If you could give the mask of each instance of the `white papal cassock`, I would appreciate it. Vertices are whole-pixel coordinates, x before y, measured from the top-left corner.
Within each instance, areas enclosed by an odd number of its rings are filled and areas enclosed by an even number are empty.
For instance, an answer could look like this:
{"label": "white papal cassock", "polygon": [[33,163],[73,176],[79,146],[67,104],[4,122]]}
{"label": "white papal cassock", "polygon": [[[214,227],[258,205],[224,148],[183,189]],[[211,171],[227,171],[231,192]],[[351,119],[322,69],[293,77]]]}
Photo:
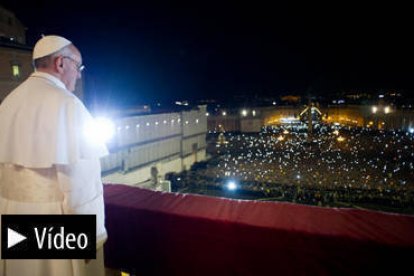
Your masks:
{"label": "white papal cassock", "polygon": [[99,158],[107,154],[105,145],[88,139],[89,126],[93,120],[90,114],[78,98],[66,89],[64,84],[52,75],[40,72],[35,72],[6,98],[0,106],[0,214],[95,214],[97,219],[97,260],[93,260],[86,265],[84,260],[0,260],[0,275],[14,276],[35,275],[43,276],[50,275],[98,275],[103,272],[102,247],[107,236],[104,224],[104,214],[103,191]]}

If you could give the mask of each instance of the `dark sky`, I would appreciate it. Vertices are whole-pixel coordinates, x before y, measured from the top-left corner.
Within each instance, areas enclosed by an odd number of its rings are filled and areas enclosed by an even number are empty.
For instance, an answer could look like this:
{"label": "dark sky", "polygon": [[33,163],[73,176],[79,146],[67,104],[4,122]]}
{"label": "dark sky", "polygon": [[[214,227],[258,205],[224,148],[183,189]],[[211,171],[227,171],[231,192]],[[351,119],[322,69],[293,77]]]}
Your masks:
{"label": "dark sky", "polygon": [[289,6],[262,4],[258,1],[233,1],[195,1],[180,4],[165,2],[144,1],[134,4],[124,1],[115,1],[105,4],[101,1],[70,1],[66,3],[57,1],[32,1],[28,4],[21,0],[2,1],[3,5],[13,11],[28,28],[28,41],[32,46],[41,33],[62,35],[73,41],[81,50],[87,70],[84,75],[87,100],[105,104],[128,104],[181,99],[193,99],[223,97],[239,94],[277,95],[310,91],[315,94],[331,94],[344,89],[385,89],[389,88],[406,89],[414,88],[413,75],[414,71],[413,36],[414,17],[410,15],[411,8],[401,6],[391,6],[332,5],[300,4]]}

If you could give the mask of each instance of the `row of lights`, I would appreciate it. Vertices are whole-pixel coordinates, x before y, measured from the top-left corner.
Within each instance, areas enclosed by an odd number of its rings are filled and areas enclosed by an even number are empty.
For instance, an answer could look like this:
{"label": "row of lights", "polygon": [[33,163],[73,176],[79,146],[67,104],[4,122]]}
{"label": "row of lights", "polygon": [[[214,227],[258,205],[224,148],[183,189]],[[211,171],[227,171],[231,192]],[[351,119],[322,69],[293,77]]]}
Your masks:
{"label": "row of lights", "polygon": [[[391,112],[391,108],[389,106],[385,106],[383,110],[384,113],[387,114]],[[373,106],[372,109],[372,113],[375,114],[379,111],[379,108],[377,106]]]}
{"label": "row of lights", "polygon": [[[248,111],[244,109],[241,111],[241,115],[245,117],[248,115]],[[222,116],[226,116],[227,114],[227,112],[226,111],[222,111]],[[256,111],[254,110],[252,110],[252,115],[255,116],[256,116]],[[207,116],[210,116],[210,113],[208,112],[207,111],[205,115]]]}
{"label": "row of lights", "polygon": [[[241,111],[242,116],[245,117],[248,115],[248,110],[244,109]],[[254,110],[252,110],[252,115],[255,116],[256,116],[256,111]]]}
{"label": "row of lights", "polygon": [[[145,126],[150,126],[151,124],[150,122],[146,122]],[[128,125],[126,125],[125,128],[127,130],[131,127]],[[174,124],[175,120],[173,118],[171,121],[171,124]],[[157,126],[159,125],[159,123],[157,120],[154,124]],[[136,128],[140,128],[140,124],[136,124]],[[197,124],[199,123],[199,119],[196,119],[195,122]],[[119,131],[123,128],[121,127],[117,127],[118,131]],[[188,119],[186,122],[185,120],[185,124],[188,125],[189,123]],[[179,119],[178,118],[177,123],[180,123],[181,121],[181,119]],[[163,123],[166,124],[167,124],[167,120],[164,120]]]}

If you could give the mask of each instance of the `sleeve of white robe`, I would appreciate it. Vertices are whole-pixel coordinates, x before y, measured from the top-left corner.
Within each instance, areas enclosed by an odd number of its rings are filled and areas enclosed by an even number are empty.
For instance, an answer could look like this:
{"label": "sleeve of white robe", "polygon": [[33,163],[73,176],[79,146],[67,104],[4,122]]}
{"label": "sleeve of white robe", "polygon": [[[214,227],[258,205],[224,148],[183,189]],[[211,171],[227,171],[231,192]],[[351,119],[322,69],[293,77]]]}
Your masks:
{"label": "sleeve of white robe", "polygon": [[71,165],[56,165],[59,185],[64,197],[62,204],[63,212],[66,214],[91,214],[96,215],[97,244],[97,248],[101,247],[106,239],[107,236],[104,224],[105,218],[103,196],[103,189],[100,172],[101,172],[99,160],[83,160]]}
{"label": "sleeve of white robe", "polygon": [[60,142],[66,140],[72,151],[78,151],[76,155],[78,157],[69,164],[56,165],[58,181],[61,189],[64,195],[63,208],[65,213],[70,214],[95,214],[97,223],[97,248],[101,247],[107,236],[104,224],[104,213],[103,190],[101,179],[101,170],[99,157],[107,154],[106,147],[99,142],[89,139],[88,131],[94,131],[89,127],[93,120],[89,113],[76,98],[72,101],[68,101],[66,106],[61,111],[65,114],[60,114],[61,121],[61,125],[65,125],[66,131],[59,132],[67,135],[59,138]]}

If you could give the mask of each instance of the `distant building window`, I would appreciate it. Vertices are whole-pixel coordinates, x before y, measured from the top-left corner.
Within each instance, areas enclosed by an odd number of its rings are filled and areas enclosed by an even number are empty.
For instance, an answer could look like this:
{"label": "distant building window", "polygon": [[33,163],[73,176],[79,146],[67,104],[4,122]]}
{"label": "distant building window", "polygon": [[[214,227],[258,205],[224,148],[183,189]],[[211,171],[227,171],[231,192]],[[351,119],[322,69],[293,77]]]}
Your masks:
{"label": "distant building window", "polygon": [[20,70],[20,66],[18,65],[12,65],[12,71],[13,77],[17,78],[20,77],[21,73]]}

